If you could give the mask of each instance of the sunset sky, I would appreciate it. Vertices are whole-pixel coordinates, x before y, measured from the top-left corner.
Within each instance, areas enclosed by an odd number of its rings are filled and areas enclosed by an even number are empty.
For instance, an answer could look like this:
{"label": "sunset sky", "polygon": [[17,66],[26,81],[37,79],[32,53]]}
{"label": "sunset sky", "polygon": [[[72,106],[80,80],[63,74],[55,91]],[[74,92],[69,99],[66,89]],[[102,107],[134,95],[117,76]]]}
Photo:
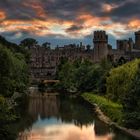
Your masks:
{"label": "sunset sky", "polygon": [[92,35],[94,30],[105,30],[109,35],[109,41],[113,46],[115,42],[115,39],[119,39],[131,37],[134,37],[133,32],[139,30],[140,24],[140,0],[0,0],[0,35],[4,36],[9,40],[18,43],[23,39],[28,37],[32,37],[36,39],[41,43],[46,41],[51,42],[54,47],[57,44],[61,45],[65,44],[74,43],[78,43],[81,41],[86,44],[92,44]]}

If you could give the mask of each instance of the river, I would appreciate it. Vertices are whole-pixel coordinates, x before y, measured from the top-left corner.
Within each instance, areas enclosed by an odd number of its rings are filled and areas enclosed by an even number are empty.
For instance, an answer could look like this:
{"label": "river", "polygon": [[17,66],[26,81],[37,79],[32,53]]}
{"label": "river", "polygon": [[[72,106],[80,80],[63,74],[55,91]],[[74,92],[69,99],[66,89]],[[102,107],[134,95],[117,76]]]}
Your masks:
{"label": "river", "polygon": [[17,140],[111,140],[112,135],[114,136],[113,140],[135,140],[135,139],[115,129],[108,126],[99,120],[95,114],[94,109],[93,107],[83,100],[82,99],[61,97],[61,96],[54,93],[41,93],[37,91],[33,90],[31,94],[28,101],[27,106],[22,112],[23,116],[22,120],[19,125],[13,126],[16,127],[20,127],[20,132],[18,132]]}

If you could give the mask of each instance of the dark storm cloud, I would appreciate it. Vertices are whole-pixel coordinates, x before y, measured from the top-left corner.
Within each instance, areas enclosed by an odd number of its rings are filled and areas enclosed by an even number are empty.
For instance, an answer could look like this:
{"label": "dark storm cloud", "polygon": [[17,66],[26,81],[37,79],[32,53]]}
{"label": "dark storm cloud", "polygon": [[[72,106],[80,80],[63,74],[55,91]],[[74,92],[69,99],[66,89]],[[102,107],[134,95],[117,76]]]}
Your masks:
{"label": "dark storm cloud", "polygon": [[[38,38],[43,35],[51,39],[62,38],[66,38],[60,32],[60,35],[57,31],[55,35],[54,30],[56,27],[52,28],[49,33],[49,25],[52,25],[54,23],[58,23],[61,27],[61,22],[65,21],[71,23],[65,26],[62,24],[65,33],[70,34],[73,32],[78,32],[81,30],[88,28],[92,29],[95,22],[96,30],[99,26],[106,27],[102,29],[114,30],[110,28],[111,26],[116,29],[116,24],[119,23],[127,27],[127,23],[129,24],[130,21],[135,19],[140,20],[140,0],[0,0],[0,30],[3,29],[1,34],[10,38],[11,36],[20,37],[31,36],[35,34]],[[32,21],[34,22],[28,23],[33,25],[22,26],[23,23],[27,24],[27,21]],[[82,36],[85,36],[85,39],[90,38],[84,31]],[[21,23],[12,23],[16,21],[23,21]],[[90,25],[86,27],[85,26],[88,21]],[[94,21],[89,22],[91,17]],[[105,17],[109,18],[106,20],[102,19]],[[40,31],[47,31],[41,34]],[[16,26],[13,24],[22,24]],[[80,17],[84,15],[84,18],[80,18]],[[45,23],[50,21],[50,24]],[[41,20],[43,22],[37,22]],[[136,25],[139,25],[139,21]],[[13,29],[15,26],[15,30]],[[52,34],[50,33],[52,30]],[[122,25],[121,30],[122,32]],[[112,25],[115,24],[115,26]]]}
{"label": "dark storm cloud", "polygon": [[84,26],[78,25],[73,25],[65,30],[67,31],[65,32],[73,32],[78,31],[84,28],[82,27]]}
{"label": "dark storm cloud", "polygon": [[15,31],[9,32],[9,31],[1,33],[2,36],[6,36],[12,38],[14,35],[14,37],[18,34],[20,33],[22,37],[26,36],[30,33],[27,31],[19,30],[21,31]]}
{"label": "dark storm cloud", "polygon": [[113,19],[112,20],[124,23],[130,20],[132,20],[132,18],[139,19],[140,19],[140,13],[139,15],[140,11],[140,1],[138,0],[131,0],[115,8],[110,12],[108,16],[109,16]]}
{"label": "dark storm cloud", "polygon": [[28,0],[0,0],[0,10],[3,10],[6,14],[6,19],[9,20],[13,19],[14,20],[31,20],[35,18],[36,18],[40,19],[40,15],[39,17],[36,12],[32,7],[32,3],[30,2],[31,0],[26,1]]}
{"label": "dark storm cloud", "polygon": [[[116,20],[120,19],[123,23],[123,18],[128,19],[134,17],[138,17],[139,19],[140,7],[140,0],[113,0],[64,0],[15,0],[1,0],[0,3],[0,9],[4,10],[6,12],[7,18],[8,19],[12,19],[27,20],[36,19],[49,20],[49,18],[54,18],[62,20],[76,20],[79,15],[84,13],[88,13],[92,15],[102,17],[106,16],[110,16],[111,19]],[[116,5],[118,7],[114,8],[111,12],[106,12],[102,10],[103,3],[104,4]],[[41,10],[37,8],[37,5],[41,7],[45,15],[44,18],[37,14],[37,10]]]}
{"label": "dark storm cloud", "polygon": [[42,7],[44,14],[48,15],[45,18],[44,16],[44,20],[47,20],[48,16],[50,18],[56,18],[62,20],[76,20],[76,18],[82,13],[80,12],[86,13],[90,13],[96,15],[96,14],[99,15],[101,14],[100,8],[101,10],[102,3],[101,1],[95,0],[55,0],[1,0],[0,3],[0,9],[2,9],[6,12],[7,18],[8,19],[13,19],[26,20],[30,20],[36,18],[36,19],[40,19],[41,18],[40,15],[38,15],[36,10],[40,10],[39,9],[35,9],[34,4],[35,4]]}

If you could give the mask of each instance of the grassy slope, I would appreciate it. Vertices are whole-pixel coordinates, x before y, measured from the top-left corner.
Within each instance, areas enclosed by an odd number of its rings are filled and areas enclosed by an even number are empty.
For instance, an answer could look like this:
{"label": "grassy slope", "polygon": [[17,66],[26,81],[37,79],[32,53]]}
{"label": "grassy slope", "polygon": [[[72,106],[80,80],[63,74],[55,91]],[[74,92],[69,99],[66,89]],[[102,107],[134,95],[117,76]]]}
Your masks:
{"label": "grassy slope", "polygon": [[106,115],[113,121],[118,123],[119,125],[122,121],[123,116],[122,109],[122,105],[115,103],[103,97],[96,95],[92,93],[84,93],[83,92],[82,97],[88,101],[92,104],[97,104],[104,113]]}

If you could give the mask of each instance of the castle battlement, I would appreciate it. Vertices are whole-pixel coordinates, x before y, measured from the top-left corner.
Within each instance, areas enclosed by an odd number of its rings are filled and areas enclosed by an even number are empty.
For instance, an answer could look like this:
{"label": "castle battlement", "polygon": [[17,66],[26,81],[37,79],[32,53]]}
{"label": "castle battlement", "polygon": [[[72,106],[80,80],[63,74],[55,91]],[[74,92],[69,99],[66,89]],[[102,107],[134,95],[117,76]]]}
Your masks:
{"label": "castle battlement", "polygon": [[99,62],[103,59],[108,59],[114,62],[116,62],[123,58],[124,60],[129,61],[135,58],[140,58],[140,31],[135,32],[135,44],[131,38],[123,40],[116,40],[117,49],[112,49],[112,47],[108,42],[108,36],[105,31],[99,30],[101,31],[95,31],[93,37],[93,41],[94,47],[92,50],[89,45],[86,46],[81,43],[77,45],[75,44],[64,45],[63,47],[58,47],[58,45],[55,49],[51,49],[50,44],[49,42],[45,43],[41,46],[37,46],[37,45],[30,48],[29,47],[31,54],[30,64],[31,78],[34,79],[49,79],[51,76],[51,79],[55,76],[56,70],[61,61],[61,59],[67,59],[72,62],[78,59],[87,59],[93,62]]}
{"label": "castle battlement", "polygon": [[100,41],[101,43],[101,41],[104,42],[108,42],[108,36],[105,31],[95,31],[94,34],[93,42],[95,43]]}

